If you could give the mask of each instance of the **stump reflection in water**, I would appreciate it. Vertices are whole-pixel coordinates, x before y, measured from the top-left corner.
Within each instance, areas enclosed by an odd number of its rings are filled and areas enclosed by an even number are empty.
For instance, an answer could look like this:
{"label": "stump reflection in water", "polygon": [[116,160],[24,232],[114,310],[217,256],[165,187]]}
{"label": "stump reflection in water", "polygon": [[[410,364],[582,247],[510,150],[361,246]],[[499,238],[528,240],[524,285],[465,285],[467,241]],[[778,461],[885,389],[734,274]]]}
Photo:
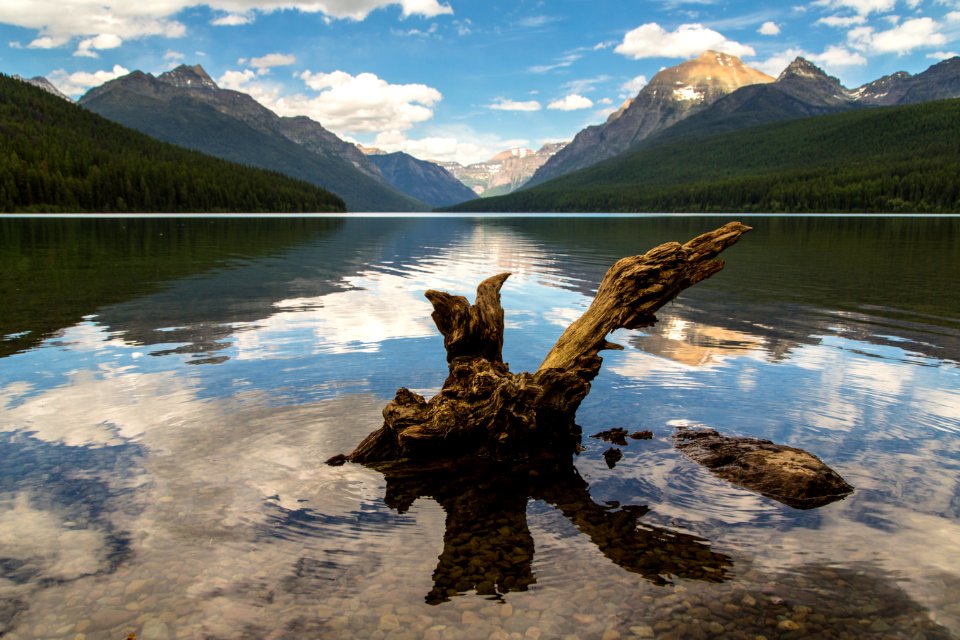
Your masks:
{"label": "stump reflection in water", "polygon": [[471,459],[433,465],[394,463],[375,466],[386,475],[386,505],[403,514],[420,497],[434,498],[446,512],[444,547],[433,575],[434,587],[424,598],[432,605],[471,591],[498,599],[508,592],[523,591],[537,581],[531,566],[536,549],[527,522],[527,501],[540,500],[558,509],[615,564],[656,584],[668,584],[675,578],[721,582],[726,578],[732,559],[710,549],[708,540],[638,522],[650,509],[645,506],[612,507],[595,503],[588,492],[589,487],[571,462],[539,461],[535,464],[510,465],[489,460]]}

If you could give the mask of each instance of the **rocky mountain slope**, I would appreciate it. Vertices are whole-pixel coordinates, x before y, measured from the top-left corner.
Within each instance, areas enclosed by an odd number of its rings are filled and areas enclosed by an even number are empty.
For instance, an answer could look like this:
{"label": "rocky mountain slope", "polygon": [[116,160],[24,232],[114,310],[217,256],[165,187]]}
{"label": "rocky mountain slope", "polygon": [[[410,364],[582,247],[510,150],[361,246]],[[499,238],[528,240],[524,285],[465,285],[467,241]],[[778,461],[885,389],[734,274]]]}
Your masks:
{"label": "rocky mountain slope", "polygon": [[502,152],[485,162],[464,166],[455,162],[438,163],[481,197],[490,197],[510,193],[524,186],[536,172],[556,154],[565,147],[567,143],[547,143],[537,151],[521,148],[513,148]]}
{"label": "rocky mountain slope", "polygon": [[650,136],[705,109],[721,98],[744,86],[774,82],[773,78],[745,65],[736,57],[712,51],[707,51],[697,58],[664,70],[655,75],[633,100],[602,125],[590,127],[580,132],[570,144],[539,169],[527,185],[532,186],[564,174],[586,167],[623,152]]}
{"label": "rocky mountain slope", "polygon": [[402,152],[393,153],[373,153],[368,156],[387,181],[397,189],[433,207],[448,206],[476,198],[475,193],[438,164],[421,160]]}
{"label": "rocky mountain slope", "polygon": [[914,104],[940,99],[960,97],[960,57],[944,61],[915,76],[902,72],[890,75],[853,90],[845,88],[838,79],[828,75],[815,65],[801,57],[793,61],[780,75],[774,83],[744,87],[722,98],[706,109],[650,138],[649,142],[670,140],[695,139],[763,124],[869,107]]}
{"label": "rocky mountain slope", "polygon": [[27,79],[17,75],[12,75],[14,79],[22,81],[32,85],[60,98],[69,102],[74,102],[71,98],[63,93],[45,77],[39,76]]}
{"label": "rocky mountain slope", "polygon": [[184,65],[157,77],[137,71],[93,89],[79,100],[81,105],[110,119],[160,139],[236,162],[277,171],[321,186],[341,196],[351,211],[419,211],[429,209],[427,205],[400,192],[386,182],[378,169],[355,146],[340,139],[316,122],[304,117],[286,118],[278,116],[246,94],[219,88],[202,67]]}

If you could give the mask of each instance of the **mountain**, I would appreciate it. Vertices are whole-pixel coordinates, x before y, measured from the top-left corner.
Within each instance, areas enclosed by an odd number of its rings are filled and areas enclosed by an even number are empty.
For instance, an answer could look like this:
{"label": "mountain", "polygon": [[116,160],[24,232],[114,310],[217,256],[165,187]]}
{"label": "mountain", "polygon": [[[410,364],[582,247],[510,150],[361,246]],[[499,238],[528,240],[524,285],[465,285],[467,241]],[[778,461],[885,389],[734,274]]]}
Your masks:
{"label": "mountain", "polygon": [[420,160],[403,152],[387,153],[379,152],[368,156],[387,181],[398,190],[434,207],[448,206],[476,198],[476,194],[443,168],[435,163]]}
{"label": "mountain", "polygon": [[589,127],[578,134],[570,144],[546,163],[529,181],[528,186],[539,184],[556,177],[591,165],[623,152],[650,136],[706,108],[724,96],[743,86],[773,82],[773,78],[745,65],[736,57],[712,51],[707,51],[697,58],[664,70],[655,75],[630,103],[601,125]]}
{"label": "mountain", "polygon": [[745,86],[717,100],[707,108],[650,137],[648,143],[670,140],[695,139],[772,122],[828,114],[860,107],[855,93],[843,87],[837,78],[829,76],[816,66],[802,57],[796,59],[771,83]]}
{"label": "mountain", "polygon": [[702,138],[651,140],[629,152],[580,171],[504,197],[460,204],[456,211],[581,211],[706,212],[917,212],[940,213],[960,211],[960,98],[903,106],[850,109],[838,113],[771,123]]}
{"label": "mountain", "polygon": [[481,197],[490,197],[510,193],[524,186],[537,171],[557,153],[565,147],[567,142],[545,144],[538,151],[522,148],[512,148],[499,153],[486,162],[472,164],[465,167],[457,162],[446,162],[438,163]]}
{"label": "mountain", "polygon": [[32,85],[60,98],[69,102],[74,102],[71,98],[63,93],[46,78],[42,76],[37,76],[29,79],[16,75],[12,75],[14,79],[22,81]]}
{"label": "mountain", "polygon": [[423,211],[430,207],[396,190],[385,181],[376,167],[353,145],[343,141],[314,121],[304,117],[287,118],[278,116],[246,94],[219,88],[202,67],[184,65],[157,77],[137,71],[93,89],[80,99],[79,104],[94,112],[159,139],[232,161],[272,170],[313,183],[341,195],[351,211]]}
{"label": "mountain", "polygon": [[915,76],[905,72],[899,72],[882,78],[857,89],[854,93],[860,103],[867,105],[876,105],[915,104],[934,100],[954,98],[960,96],[960,57],[954,57],[932,66],[925,71]]}
{"label": "mountain", "polygon": [[55,213],[122,213],[291,212],[343,212],[344,204],[340,198],[309,183],[272,172],[233,163],[165,143],[108,120],[29,83],[0,75],[0,184],[0,212]]}

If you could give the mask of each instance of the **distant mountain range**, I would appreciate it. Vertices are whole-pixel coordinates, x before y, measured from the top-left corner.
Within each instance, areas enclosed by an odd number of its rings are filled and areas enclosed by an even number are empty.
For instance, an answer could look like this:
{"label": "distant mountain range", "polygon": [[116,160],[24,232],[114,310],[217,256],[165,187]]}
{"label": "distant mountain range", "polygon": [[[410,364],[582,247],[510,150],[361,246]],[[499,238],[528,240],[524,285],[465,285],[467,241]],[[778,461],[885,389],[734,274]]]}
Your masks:
{"label": "distant mountain range", "polygon": [[[457,210],[484,211],[674,211],[755,210],[761,201],[772,211],[815,211],[819,205],[834,211],[866,210],[901,211],[960,211],[960,202],[951,195],[960,183],[960,173],[955,173],[959,141],[956,128],[943,114],[952,113],[950,104],[912,111],[885,111],[877,107],[916,105],[960,97],[960,57],[946,60],[919,74],[896,73],[851,91],[804,58],[797,58],[774,80],[746,74],[738,59],[708,52],[696,60],[662,72],[621,112],[603,125],[582,131],[569,146],[547,163],[522,190],[505,197],[463,204]],[[799,176],[805,171],[823,181],[814,198],[788,193],[791,187],[810,189]],[[681,113],[677,103],[707,85],[699,104]],[[735,82],[716,84],[717,71],[737,70]],[[862,119],[830,120],[826,115],[865,111]],[[760,184],[776,190],[783,197],[770,197],[758,191]],[[909,117],[925,118],[925,131],[910,125]],[[845,198],[826,197],[829,190],[848,190]],[[765,142],[774,139],[789,145],[786,152]],[[727,92],[742,77],[757,80]],[[852,128],[841,136],[834,128],[836,121]],[[848,147],[841,149],[830,141],[842,138]],[[848,163],[858,165],[864,172],[855,175]],[[877,148],[877,139],[883,139],[890,149]],[[817,174],[830,165],[833,176]],[[876,125],[889,117],[890,129]],[[850,195],[858,190],[864,194],[860,201]],[[884,186],[860,183],[878,179]],[[833,131],[833,138],[823,138],[822,131]],[[913,187],[902,189],[907,175]],[[915,168],[904,167],[913,157]],[[768,128],[782,122],[782,129]]]}
{"label": "distant mountain range", "polygon": [[438,163],[481,197],[491,197],[510,193],[524,186],[539,169],[565,147],[567,142],[545,144],[538,151],[522,148],[512,148],[499,153],[488,161],[464,166],[456,162],[442,162]]}
{"label": "distant mountain range", "polygon": [[[280,117],[246,94],[220,88],[200,66],[182,66],[157,76],[136,71],[91,90],[78,101],[85,108],[158,139],[241,164],[268,169],[322,187],[340,196],[351,211],[424,211],[463,203],[463,210],[557,210],[557,203],[536,205],[526,193],[557,195],[565,190],[588,190],[596,194],[630,175],[630,188],[637,192],[655,183],[644,171],[667,175],[646,165],[645,149],[668,149],[678,158],[684,145],[703,145],[714,138],[739,132],[747,139],[762,125],[881,107],[909,105],[960,97],[960,57],[944,61],[915,76],[901,71],[851,90],[807,60],[798,57],[775,79],[751,68],[733,56],[709,50],[697,58],[659,72],[635,97],[629,100],[603,124],[582,130],[571,143],[548,144],[537,151],[519,148],[507,150],[485,162],[464,166],[452,162],[432,163],[401,153],[388,154],[362,148],[341,139],[308,117]],[[672,157],[663,160],[663,170],[700,184],[700,177],[675,168]],[[23,81],[70,101],[43,77]],[[564,207],[569,211],[594,200],[571,196]],[[748,164],[755,179],[767,169],[752,160]],[[585,169],[596,183],[587,185],[578,177]],[[909,138],[898,145],[923,153]],[[661,202],[637,197],[634,202]],[[697,158],[708,168],[711,159]],[[617,207],[633,206],[616,199]],[[712,203],[704,202],[698,208],[707,210]],[[724,152],[728,164],[736,160]],[[799,152],[796,170],[802,169]]]}
{"label": "distant mountain range", "polygon": [[352,211],[426,211],[430,206],[398,190],[386,181],[376,166],[354,145],[342,140],[311,119],[304,117],[280,117],[246,94],[219,88],[202,67],[184,65],[157,77],[137,71],[93,89],[79,100],[80,105],[114,121],[159,139],[235,162],[273,170],[310,182],[338,194]]}
{"label": "distant mountain range", "polygon": [[378,169],[386,181],[399,190],[435,208],[448,206],[477,198],[476,194],[463,183],[438,164],[417,159],[405,152],[381,153],[374,149],[366,150],[361,147],[371,161]]}
{"label": "distant mountain range", "polygon": [[529,187],[592,165],[636,147],[648,139],[690,137],[699,137],[792,118],[807,117],[864,107],[909,104],[960,96],[960,57],[945,61],[915,76],[902,72],[885,77],[854,90],[845,89],[841,83],[802,57],[791,63],[776,80],[748,67],[733,56],[707,51],[701,57],[659,72],[627,106],[602,125],[588,128],[578,134],[572,143],[541,168],[528,183]]}

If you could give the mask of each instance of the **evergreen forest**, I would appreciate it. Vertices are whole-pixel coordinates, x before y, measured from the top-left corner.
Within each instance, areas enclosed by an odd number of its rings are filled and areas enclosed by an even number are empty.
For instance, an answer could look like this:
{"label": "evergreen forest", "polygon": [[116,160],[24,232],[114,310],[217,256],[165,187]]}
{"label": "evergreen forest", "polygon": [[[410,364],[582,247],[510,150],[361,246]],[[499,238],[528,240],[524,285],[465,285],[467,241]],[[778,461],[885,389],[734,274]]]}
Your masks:
{"label": "evergreen forest", "polygon": [[308,183],[281,174],[221,160],[162,142],[117,124],[18,79],[0,74],[0,213],[211,213],[244,212],[259,213],[344,212],[344,203],[338,196]]}

